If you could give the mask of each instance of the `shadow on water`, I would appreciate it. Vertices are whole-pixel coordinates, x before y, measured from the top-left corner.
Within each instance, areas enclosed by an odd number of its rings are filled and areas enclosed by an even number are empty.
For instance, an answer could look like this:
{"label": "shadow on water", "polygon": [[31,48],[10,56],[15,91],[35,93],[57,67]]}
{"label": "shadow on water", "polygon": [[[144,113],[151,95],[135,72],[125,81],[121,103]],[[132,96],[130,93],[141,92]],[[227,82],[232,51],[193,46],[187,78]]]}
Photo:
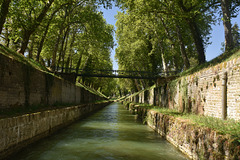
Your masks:
{"label": "shadow on water", "polygon": [[153,159],[164,160],[176,160],[174,159],[182,160],[187,158],[170,144],[147,126],[136,120],[136,116],[132,115],[119,104],[117,103],[113,103],[102,110],[83,120],[79,121],[56,134],[32,145],[10,159],[17,160],[81,160],[79,159],[88,160],[134,160],[138,159],[143,160]]}

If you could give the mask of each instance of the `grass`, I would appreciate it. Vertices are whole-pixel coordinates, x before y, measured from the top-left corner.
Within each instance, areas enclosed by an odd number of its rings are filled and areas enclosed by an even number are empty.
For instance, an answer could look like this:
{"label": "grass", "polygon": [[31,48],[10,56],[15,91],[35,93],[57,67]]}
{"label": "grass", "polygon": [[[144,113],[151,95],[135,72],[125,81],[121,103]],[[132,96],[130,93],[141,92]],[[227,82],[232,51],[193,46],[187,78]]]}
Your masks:
{"label": "grass", "polygon": [[174,109],[162,108],[156,107],[156,106],[151,109],[151,110],[164,114],[172,116],[179,116],[183,115],[183,114]]}
{"label": "grass", "polygon": [[18,53],[6,47],[1,44],[0,45],[0,53],[10,58],[18,61],[26,65],[33,67],[33,68],[47,72],[51,73],[50,72],[50,71],[44,66],[32,59],[28,58],[27,58],[21,54]]}
{"label": "grass", "polygon": [[[185,119],[189,119],[196,124],[200,126],[207,127],[215,130],[222,134],[229,134],[240,139],[240,122],[236,121],[232,119],[227,120],[223,120],[218,118],[206,116],[201,116],[189,114],[187,115],[182,115],[181,118]],[[240,143],[240,140],[239,141]]]}
{"label": "grass", "polygon": [[155,107],[151,109],[153,110],[160,113],[172,116],[181,118],[182,119],[189,120],[194,124],[204,127],[210,128],[215,130],[222,134],[228,134],[239,138],[240,141],[240,122],[231,119],[227,120],[223,120],[218,118],[206,116],[202,116],[191,114],[181,113],[176,110],[173,110],[165,108],[159,108]]}
{"label": "grass", "polygon": [[191,123],[199,126],[204,127],[210,128],[217,131],[222,134],[228,134],[232,136],[236,137],[239,139],[238,141],[240,142],[240,122],[231,119],[227,120],[223,120],[218,118],[206,116],[202,116],[186,113],[181,113],[175,109],[162,108],[158,106],[152,106],[148,104],[139,104],[135,103],[133,104],[138,105],[142,107],[147,108],[156,112],[172,116],[176,118],[180,118],[186,120]]}

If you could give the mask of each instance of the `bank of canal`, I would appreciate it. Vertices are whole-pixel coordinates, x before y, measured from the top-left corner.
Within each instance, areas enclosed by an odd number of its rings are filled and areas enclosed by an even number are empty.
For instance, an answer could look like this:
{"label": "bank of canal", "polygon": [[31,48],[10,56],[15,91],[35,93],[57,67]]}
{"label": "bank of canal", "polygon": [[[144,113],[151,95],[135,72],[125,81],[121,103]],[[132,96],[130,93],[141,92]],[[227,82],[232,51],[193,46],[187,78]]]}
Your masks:
{"label": "bank of canal", "polygon": [[81,160],[99,160],[103,159],[118,160],[147,160],[145,159],[154,160],[156,159],[161,160],[180,160],[187,159],[185,155],[184,155],[169,143],[147,126],[136,120],[136,116],[132,115],[119,103],[113,103],[96,113],[87,118],[76,123],[63,130],[58,133],[36,143],[25,149],[11,158],[13,160]]}

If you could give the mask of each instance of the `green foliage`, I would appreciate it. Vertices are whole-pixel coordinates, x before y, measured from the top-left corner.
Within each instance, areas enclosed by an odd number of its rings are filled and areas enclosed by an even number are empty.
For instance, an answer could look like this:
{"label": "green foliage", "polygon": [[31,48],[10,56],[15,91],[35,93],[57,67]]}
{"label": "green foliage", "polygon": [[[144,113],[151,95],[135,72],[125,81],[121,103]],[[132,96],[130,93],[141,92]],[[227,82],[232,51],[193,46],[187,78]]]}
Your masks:
{"label": "green foliage", "polygon": [[[206,1],[199,1],[195,0],[191,1],[179,1],[175,0],[170,2],[160,1],[156,1],[138,0],[134,1],[128,0],[120,0],[119,3],[123,10],[116,15],[117,22],[116,24],[117,28],[116,35],[117,35],[118,47],[116,50],[116,56],[120,69],[129,70],[139,70],[157,72],[162,71],[162,72],[174,70],[178,70],[183,71],[189,67],[189,63],[194,66],[205,61],[204,47],[209,44],[209,37],[211,29],[210,25],[214,23],[213,8],[216,4],[214,2]],[[132,82],[129,80],[121,80],[119,84],[121,88],[127,88],[128,92],[132,91],[134,87],[134,91],[139,91],[139,89],[148,87],[151,82],[143,81],[138,81]]]}
{"label": "green foliage", "polygon": [[[112,70],[112,63],[110,59],[110,52],[114,45],[113,38],[114,27],[106,23],[101,12],[98,10],[100,4],[107,8],[111,8],[113,0],[51,0],[47,1],[25,0],[13,0],[10,4],[7,16],[0,39],[1,43],[15,51],[18,51],[28,57],[32,64],[34,58],[38,62],[35,66],[44,66],[49,67],[53,71],[57,69],[61,72],[70,72],[70,69],[63,68],[77,68],[77,70],[85,69],[92,70],[97,69],[108,70]],[[181,71],[188,69],[190,64],[193,66],[197,64],[205,62],[204,47],[209,44],[209,36],[211,29],[210,25],[216,22],[214,14],[219,11],[219,1],[193,0],[189,1],[181,0],[163,1],[133,0],[116,0],[117,4],[124,10],[116,15],[117,23],[117,29],[116,33],[118,44],[116,51],[116,56],[120,70],[136,70],[156,72],[176,70]],[[120,95],[136,92],[149,87],[154,84],[154,80],[138,80],[124,79],[118,80],[98,78],[79,78],[78,81],[97,90],[102,92],[108,96],[119,94]],[[239,8],[239,2],[235,0],[230,3],[231,16],[237,15]],[[235,39],[238,39],[238,30],[235,26]],[[185,72],[191,72],[197,69],[190,69]],[[43,67],[42,70],[48,70]]]}
{"label": "green foliage", "polygon": [[177,111],[178,110],[165,108],[153,107],[155,108],[150,109],[160,113],[169,115],[174,116],[182,115],[183,114]]}
{"label": "green foliage", "polygon": [[235,137],[240,138],[240,122],[231,119],[227,120],[223,120],[218,118],[205,116],[193,115],[195,114],[180,113],[179,111],[172,109],[165,108],[161,108],[157,106],[149,106],[145,104],[137,104],[140,105],[142,107],[147,108],[154,111],[164,114],[172,116],[181,118],[182,119],[190,120],[189,122],[203,127],[207,127],[215,130],[222,134],[228,134]]}
{"label": "green foliage", "polygon": [[231,119],[227,120],[224,120],[217,118],[205,116],[201,116],[195,115],[187,114],[180,117],[184,119],[189,119],[196,124],[202,126],[206,127],[211,128],[218,131],[220,133],[225,134],[229,134],[236,137],[240,138],[240,122]]}
{"label": "green foliage", "polygon": [[0,44],[0,53],[12,59],[14,59],[24,64],[40,70],[48,72],[48,69],[32,59],[26,59],[23,55],[19,54],[12,50]]}
{"label": "green foliage", "polygon": [[[59,72],[70,72],[70,69],[61,70],[58,68],[68,68],[87,69],[91,70],[95,69],[112,70],[112,62],[110,59],[110,52],[114,45],[113,37],[114,27],[111,25],[107,24],[102,14],[98,9],[101,4],[106,8],[111,7],[112,0],[88,0],[51,0],[47,1],[25,0],[13,0],[10,4],[7,16],[0,39],[1,43],[10,48],[14,53],[14,57],[18,57],[19,60],[25,63],[25,57],[29,58],[26,63],[31,63],[37,68],[47,71],[51,69],[53,72],[57,67]],[[106,95],[111,95],[115,92],[114,87],[104,87],[108,84],[114,84],[115,80],[107,79],[109,80],[94,78],[87,78],[83,80],[78,80],[86,85],[90,86],[96,90],[103,91]],[[17,50],[25,56],[15,54]],[[28,48],[24,49],[24,44]]]}

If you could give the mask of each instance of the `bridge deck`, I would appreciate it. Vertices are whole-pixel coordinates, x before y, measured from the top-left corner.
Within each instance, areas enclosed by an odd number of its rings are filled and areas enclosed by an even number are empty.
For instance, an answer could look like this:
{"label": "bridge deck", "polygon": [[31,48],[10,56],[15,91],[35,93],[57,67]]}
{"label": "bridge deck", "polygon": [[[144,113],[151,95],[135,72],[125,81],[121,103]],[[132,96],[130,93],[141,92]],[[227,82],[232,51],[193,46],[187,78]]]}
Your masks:
{"label": "bridge deck", "polygon": [[[157,72],[139,71],[134,71],[116,70],[80,70],[76,71],[76,69],[68,68],[59,68],[62,70],[69,71],[67,72],[73,74],[74,72],[76,76],[89,77],[97,77],[116,78],[122,78],[141,79],[155,79],[162,78],[171,77],[175,76],[177,72],[176,71],[162,72]],[[60,71],[58,68],[57,71]]]}

